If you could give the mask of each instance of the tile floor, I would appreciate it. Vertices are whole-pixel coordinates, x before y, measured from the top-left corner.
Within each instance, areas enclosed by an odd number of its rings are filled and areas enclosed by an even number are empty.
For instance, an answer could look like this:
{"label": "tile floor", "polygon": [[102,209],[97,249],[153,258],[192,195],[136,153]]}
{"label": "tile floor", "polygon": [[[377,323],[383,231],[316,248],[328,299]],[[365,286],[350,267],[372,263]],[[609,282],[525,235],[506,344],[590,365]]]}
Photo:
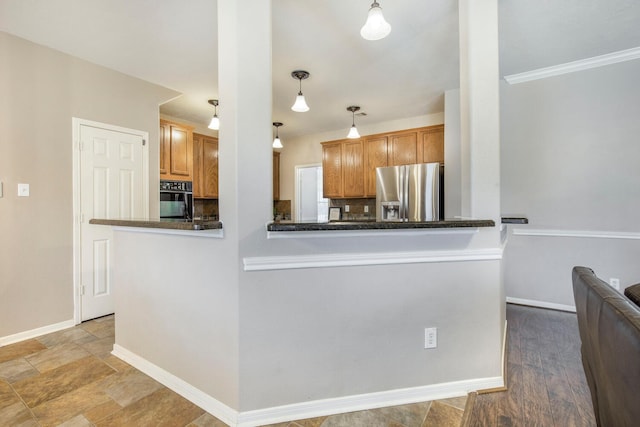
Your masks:
{"label": "tile floor", "polygon": [[[78,326],[0,348],[0,426],[69,426],[157,426],[222,427],[226,425],[208,413],[124,362],[110,354],[114,341],[114,316],[110,316],[83,323]],[[275,424],[269,427],[432,427],[459,426],[462,419],[466,397],[411,404]]]}

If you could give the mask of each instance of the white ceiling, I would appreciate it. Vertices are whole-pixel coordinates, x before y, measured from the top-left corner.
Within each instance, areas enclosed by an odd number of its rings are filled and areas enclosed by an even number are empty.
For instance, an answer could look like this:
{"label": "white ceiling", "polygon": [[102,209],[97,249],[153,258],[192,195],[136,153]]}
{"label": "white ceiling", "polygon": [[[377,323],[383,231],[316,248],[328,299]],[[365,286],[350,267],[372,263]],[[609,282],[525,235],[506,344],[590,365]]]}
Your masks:
{"label": "white ceiling", "polygon": [[[365,41],[358,35],[372,0],[273,0],[273,120],[283,122],[280,138],[350,127],[351,115],[345,107],[358,104],[367,115],[355,119],[362,124],[443,111],[443,91],[458,87],[458,33],[457,0],[379,0],[392,29],[391,35],[381,41]],[[183,96],[161,107],[162,113],[206,125],[214,109],[206,101],[217,97],[217,57],[216,0],[0,0],[0,30],[145,80],[179,91]],[[640,46],[640,0],[499,0],[501,76],[517,73]],[[308,70],[312,77],[303,81],[302,89],[312,110],[306,113],[294,113],[290,109],[298,89],[298,82],[289,75],[295,69]]]}

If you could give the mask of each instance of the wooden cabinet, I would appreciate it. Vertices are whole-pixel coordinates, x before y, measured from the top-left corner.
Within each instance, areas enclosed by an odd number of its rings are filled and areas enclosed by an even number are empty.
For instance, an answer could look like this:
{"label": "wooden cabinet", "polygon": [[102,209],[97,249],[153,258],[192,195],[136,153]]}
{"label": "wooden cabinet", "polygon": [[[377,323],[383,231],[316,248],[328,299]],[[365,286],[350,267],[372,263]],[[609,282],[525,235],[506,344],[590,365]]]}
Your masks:
{"label": "wooden cabinet", "polygon": [[437,126],[433,126],[419,132],[418,135],[418,163],[425,163],[438,162],[444,165],[444,125]]}
{"label": "wooden cabinet", "polygon": [[376,168],[388,166],[388,137],[386,136],[369,138],[364,140],[365,162],[365,174],[364,178],[365,186],[365,197],[376,197]]}
{"label": "wooden cabinet", "polygon": [[160,120],[160,179],[192,181],[193,177],[193,151],[192,128],[179,124],[170,122],[165,120]]}
{"label": "wooden cabinet", "polygon": [[194,198],[198,198],[217,199],[219,194],[218,187],[218,139],[214,137],[193,133],[193,192]]}
{"label": "wooden cabinet", "polygon": [[323,143],[323,194],[325,198],[363,198],[365,193],[364,184],[364,144],[362,140],[356,140],[348,139]]}
{"label": "wooden cabinet", "polygon": [[364,170],[363,166],[364,160],[363,140],[348,140],[343,142],[342,151],[343,194],[343,197],[350,198],[364,197]]}
{"label": "wooden cabinet", "polygon": [[280,152],[273,152],[273,200],[278,201],[280,198]]}
{"label": "wooden cabinet", "polygon": [[342,141],[335,141],[333,142],[323,143],[322,147],[323,153],[323,193],[325,198],[341,198],[343,193],[342,166]]}
{"label": "wooden cabinet", "polygon": [[323,182],[325,198],[372,198],[376,196],[376,168],[380,167],[435,162],[444,163],[444,125],[437,125],[428,127],[368,136],[355,140],[350,139],[326,142],[322,143],[323,155]]}
{"label": "wooden cabinet", "polygon": [[419,163],[418,158],[418,132],[415,131],[390,135],[389,166],[395,166],[413,164]]}

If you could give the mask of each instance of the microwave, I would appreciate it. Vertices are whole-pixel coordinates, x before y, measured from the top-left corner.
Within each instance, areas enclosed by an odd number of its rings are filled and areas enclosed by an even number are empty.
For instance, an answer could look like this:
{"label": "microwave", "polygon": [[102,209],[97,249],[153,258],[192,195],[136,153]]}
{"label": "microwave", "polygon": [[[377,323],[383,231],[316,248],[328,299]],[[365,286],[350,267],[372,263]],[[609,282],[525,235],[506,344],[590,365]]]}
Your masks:
{"label": "microwave", "polygon": [[192,220],[194,212],[193,203],[193,193],[192,182],[188,181],[178,181],[160,180],[160,220]]}

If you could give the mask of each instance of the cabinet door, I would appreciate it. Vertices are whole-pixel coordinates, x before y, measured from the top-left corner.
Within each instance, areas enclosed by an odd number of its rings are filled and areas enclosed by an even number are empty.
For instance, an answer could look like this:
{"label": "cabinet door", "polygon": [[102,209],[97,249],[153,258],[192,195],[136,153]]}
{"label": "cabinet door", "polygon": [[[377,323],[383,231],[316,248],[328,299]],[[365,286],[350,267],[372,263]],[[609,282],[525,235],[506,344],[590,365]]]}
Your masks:
{"label": "cabinet door", "polygon": [[219,194],[218,179],[219,168],[218,149],[218,142],[217,138],[207,137],[202,138],[202,162],[203,166],[202,171],[202,196],[206,198],[218,198]]}
{"label": "cabinet door", "polygon": [[184,179],[192,179],[192,174],[191,172],[193,159],[191,133],[185,128],[172,124],[170,127],[170,174],[176,177],[180,177]]}
{"label": "cabinet door", "polygon": [[168,178],[169,172],[169,165],[168,165],[170,156],[169,153],[169,125],[165,123],[160,123],[159,132],[159,149],[160,163],[159,167],[160,171],[160,178]]}
{"label": "cabinet door", "polygon": [[384,167],[388,165],[387,152],[388,152],[387,141],[387,136],[375,138],[365,140],[364,144],[365,158],[365,197],[376,197],[376,167]]}
{"label": "cabinet door", "polygon": [[429,129],[419,132],[419,163],[425,163],[438,162],[444,165],[444,126],[435,126]]}
{"label": "cabinet door", "polygon": [[364,157],[363,140],[354,141],[350,140],[343,142],[342,153],[343,193],[344,197],[364,197]]}
{"label": "cabinet door", "polygon": [[202,136],[197,134],[193,134],[193,198],[203,198],[203,186],[202,182],[203,174],[203,141]]}
{"label": "cabinet door", "polygon": [[412,164],[418,163],[418,143],[417,132],[409,132],[406,133],[391,135],[390,138],[389,166],[394,166]]}
{"label": "cabinet door", "polygon": [[280,152],[273,152],[273,199],[277,201],[281,198],[279,192],[280,188],[279,184],[280,178]]}
{"label": "cabinet door", "polygon": [[342,197],[342,147],[341,142],[337,142],[327,143],[323,144],[323,196],[326,198],[338,198]]}

